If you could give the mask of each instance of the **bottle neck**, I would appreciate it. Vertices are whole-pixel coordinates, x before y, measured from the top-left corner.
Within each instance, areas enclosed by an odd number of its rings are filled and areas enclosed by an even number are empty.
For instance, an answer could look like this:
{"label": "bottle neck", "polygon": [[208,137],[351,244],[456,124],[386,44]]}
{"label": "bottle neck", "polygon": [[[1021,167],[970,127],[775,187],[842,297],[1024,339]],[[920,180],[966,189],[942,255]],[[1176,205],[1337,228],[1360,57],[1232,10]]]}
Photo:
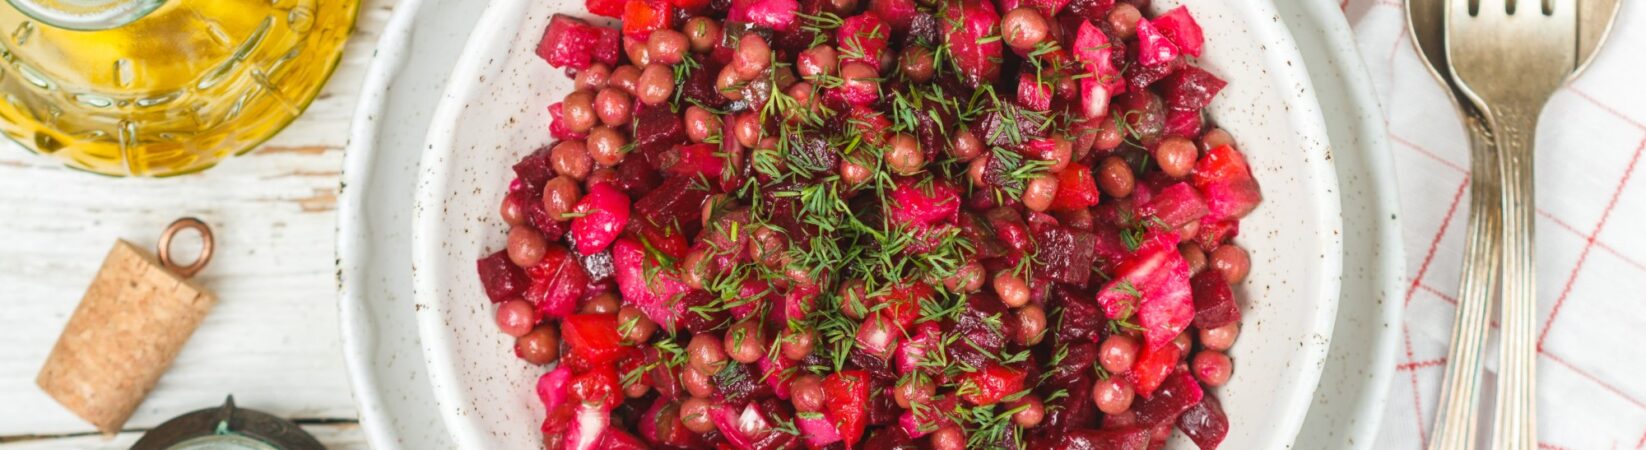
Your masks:
{"label": "bottle neck", "polygon": [[73,30],[92,31],[116,28],[138,20],[161,6],[167,0],[6,0],[20,12],[48,26]]}

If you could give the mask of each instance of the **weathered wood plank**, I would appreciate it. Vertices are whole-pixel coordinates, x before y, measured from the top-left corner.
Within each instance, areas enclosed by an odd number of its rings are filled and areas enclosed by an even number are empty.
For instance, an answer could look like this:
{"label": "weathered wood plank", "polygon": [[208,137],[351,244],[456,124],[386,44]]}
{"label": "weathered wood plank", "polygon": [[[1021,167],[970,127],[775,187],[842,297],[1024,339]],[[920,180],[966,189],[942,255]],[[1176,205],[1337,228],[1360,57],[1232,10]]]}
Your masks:
{"label": "weathered wood plank", "polygon": [[[0,450],[54,450],[69,449],[92,450],[127,450],[142,436],[142,432],[122,432],[112,439],[106,439],[98,435],[91,435],[45,439],[34,439],[5,443],[0,443]],[[336,424],[302,425],[303,429],[312,435],[330,450],[370,450],[357,424],[349,423]]]}
{"label": "weathered wood plank", "polygon": [[[218,248],[212,264],[195,279],[221,299],[156,388],[124,428],[147,428],[181,413],[218,404],[226,394],[234,394],[239,404],[289,418],[355,418],[355,412],[339,348],[334,260],[335,206],[342,152],[361,81],[373,47],[394,5],[392,0],[367,0],[341,65],[318,99],[302,117],[256,152],[229,160],[202,174],[169,179],[123,179],[99,177],[66,169],[54,160],[31,154],[10,141],[0,142],[0,309],[0,426],[0,436],[78,433],[94,430],[51,400],[35,386],[34,378],[113,240],[123,238],[152,249],[161,230],[176,217],[195,215],[215,228]],[[125,448],[136,438],[124,436],[108,444],[95,437],[2,445],[6,448]],[[354,426],[329,426],[335,438],[358,445],[332,448],[365,448]]]}

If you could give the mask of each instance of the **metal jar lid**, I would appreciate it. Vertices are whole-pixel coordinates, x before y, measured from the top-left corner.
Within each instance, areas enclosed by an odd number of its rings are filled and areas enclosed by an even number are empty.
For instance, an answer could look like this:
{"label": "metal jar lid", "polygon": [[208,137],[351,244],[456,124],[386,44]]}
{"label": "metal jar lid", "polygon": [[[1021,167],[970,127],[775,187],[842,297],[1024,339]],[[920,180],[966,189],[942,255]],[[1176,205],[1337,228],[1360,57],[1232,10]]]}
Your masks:
{"label": "metal jar lid", "polygon": [[130,448],[133,450],[324,450],[324,446],[294,423],[263,412],[236,408],[231,394],[220,407],[197,410],[174,418],[149,431]]}

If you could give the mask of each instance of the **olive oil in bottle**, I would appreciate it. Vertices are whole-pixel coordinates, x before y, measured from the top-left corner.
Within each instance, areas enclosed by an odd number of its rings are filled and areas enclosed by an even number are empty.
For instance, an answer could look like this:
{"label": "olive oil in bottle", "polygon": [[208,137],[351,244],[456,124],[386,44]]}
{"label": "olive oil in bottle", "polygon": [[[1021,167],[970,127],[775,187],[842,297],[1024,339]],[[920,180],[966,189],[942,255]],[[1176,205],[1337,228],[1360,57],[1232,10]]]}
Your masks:
{"label": "olive oil in bottle", "polygon": [[248,151],[293,121],[317,94],[336,65],[353,24],[358,5],[357,0],[5,0],[0,11],[0,131],[30,150],[60,158],[72,167],[109,175],[164,176],[195,172],[209,168],[224,157]]}

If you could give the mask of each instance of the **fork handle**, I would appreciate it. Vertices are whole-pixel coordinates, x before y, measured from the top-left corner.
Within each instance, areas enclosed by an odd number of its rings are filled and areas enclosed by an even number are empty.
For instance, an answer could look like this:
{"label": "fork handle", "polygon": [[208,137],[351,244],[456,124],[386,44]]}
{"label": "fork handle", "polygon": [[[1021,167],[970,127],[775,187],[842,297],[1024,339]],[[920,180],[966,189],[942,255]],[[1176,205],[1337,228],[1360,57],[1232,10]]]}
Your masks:
{"label": "fork handle", "polygon": [[1497,404],[1493,427],[1493,448],[1504,450],[1536,450],[1536,364],[1537,350],[1535,319],[1537,310],[1533,239],[1534,227],[1533,147],[1539,104],[1523,105],[1507,104],[1492,111],[1492,128],[1496,133],[1503,185],[1503,252],[1501,340],[1502,347],[1497,390]]}
{"label": "fork handle", "polygon": [[1457,308],[1432,438],[1428,450],[1466,450],[1475,448],[1478,435],[1478,415],[1484,351],[1489,329],[1489,321],[1500,269],[1502,229],[1500,168],[1493,139],[1477,111],[1468,111],[1462,115],[1469,134],[1471,150],[1471,204],[1468,220]]}

